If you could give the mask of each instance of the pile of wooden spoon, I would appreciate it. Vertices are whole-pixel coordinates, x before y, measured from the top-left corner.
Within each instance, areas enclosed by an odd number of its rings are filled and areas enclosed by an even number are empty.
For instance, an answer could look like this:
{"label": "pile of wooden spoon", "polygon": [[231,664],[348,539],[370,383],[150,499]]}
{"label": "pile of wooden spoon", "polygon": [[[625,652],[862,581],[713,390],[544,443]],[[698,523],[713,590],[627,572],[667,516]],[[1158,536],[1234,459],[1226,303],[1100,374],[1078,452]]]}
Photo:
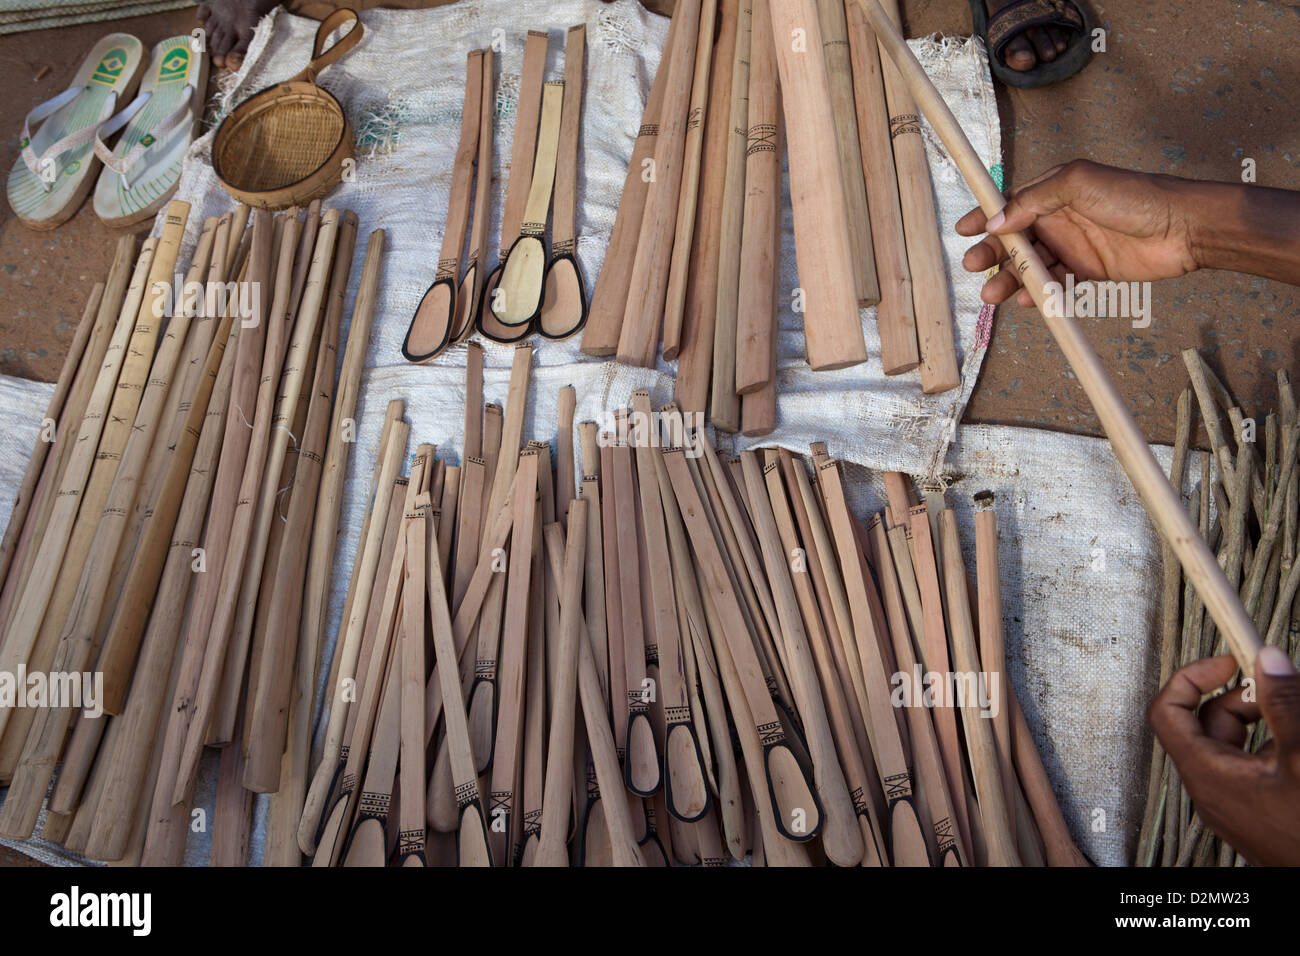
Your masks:
{"label": "pile of wooden spoon", "polygon": [[1086,863],[1071,838],[1004,670],[997,532],[990,500],[976,517],[976,585],[963,564],[956,519],[936,492],[916,505],[903,475],[887,474],[890,507],[864,521],[849,509],[841,466],[813,445],[811,467],[785,449],[754,450],[725,461],[673,403],[656,410],[643,390],[605,423],[575,422],[576,393],[562,388],[553,434],[523,434],[533,348],[516,349],[505,407],[483,403],[482,352],[470,343],[463,454],[458,465],[419,444],[403,477],[409,429],[395,404],[375,466],[372,497],[337,646],[323,759],[316,770],[297,837],[316,865],[717,865],[746,859],[771,865],[1077,865]]}
{"label": "pile of wooden spoon", "polygon": [[[474,50],[468,54],[460,140],[453,170],[448,211],[436,276],[414,315],[401,351],[408,362],[425,363],[477,331],[495,342],[518,342],[534,332],[551,339],[564,339],[578,332],[586,322],[586,289],[576,252],[576,188],[585,52],[585,25],[579,24],[566,32],[564,81],[544,82],[549,35],[540,31],[528,32],[515,114],[514,134],[497,267],[487,272],[486,251],[492,169],[494,106],[493,49]],[[473,189],[473,218],[468,257],[461,269]],[[552,242],[544,242],[549,219]]]}

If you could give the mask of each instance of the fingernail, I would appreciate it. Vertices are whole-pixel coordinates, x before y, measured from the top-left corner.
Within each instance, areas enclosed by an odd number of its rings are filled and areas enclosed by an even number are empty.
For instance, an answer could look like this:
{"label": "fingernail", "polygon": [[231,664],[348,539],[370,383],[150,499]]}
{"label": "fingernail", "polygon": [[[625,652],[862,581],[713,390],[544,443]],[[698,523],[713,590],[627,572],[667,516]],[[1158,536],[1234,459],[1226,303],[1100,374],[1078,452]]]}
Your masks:
{"label": "fingernail", "polygon": [[1265,646],[1259,651],[1256,662],[1257,669],[1270,676],[1285,677],[1294,676],[1296,672],[1287,654],[1277,647],[1271,646]]}
{"label": "fingernail", "polygon": [[1001,228],[1005,221],[1005,215],[1003,211],[1000,211],[992,217],[988,219],[986,226],[987,231],[991,232]]}

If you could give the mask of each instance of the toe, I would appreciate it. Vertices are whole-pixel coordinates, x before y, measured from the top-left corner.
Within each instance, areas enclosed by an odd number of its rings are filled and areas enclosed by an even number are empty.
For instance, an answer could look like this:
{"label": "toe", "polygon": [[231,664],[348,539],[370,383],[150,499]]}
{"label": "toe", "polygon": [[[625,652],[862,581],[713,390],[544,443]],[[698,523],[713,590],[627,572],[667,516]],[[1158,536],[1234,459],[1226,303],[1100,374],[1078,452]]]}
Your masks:
{"label": "toe", "polygon": [[1070,38],[1069,33],[1064,29],[1060,27],[1048,27],[1048,34],[1054,45],[1058,55],[1064,53],[1068,47]]}
{"label": "toe", "polygon": [[1004,60],[1009,68],[1023,72],[1031,70],[1036,66],[1038,61],[1033,48],[1024,35],[1018,35],[1010,40],[1004,49]]}
{"label": "toe", "polygon": [[223,23],[216,23],[210,32],[208,38],[208,48],[211,55],[212,63],[217,67],[222,69],[225,65],[225,58],[231,47],[231,35]]}
{"label": "toe", "polygon": [[1042,28],[1031,28],[1025,32],[1033,47],[1040,62],[1050,62],[1056,59],[1057,53],[1055,46]]}

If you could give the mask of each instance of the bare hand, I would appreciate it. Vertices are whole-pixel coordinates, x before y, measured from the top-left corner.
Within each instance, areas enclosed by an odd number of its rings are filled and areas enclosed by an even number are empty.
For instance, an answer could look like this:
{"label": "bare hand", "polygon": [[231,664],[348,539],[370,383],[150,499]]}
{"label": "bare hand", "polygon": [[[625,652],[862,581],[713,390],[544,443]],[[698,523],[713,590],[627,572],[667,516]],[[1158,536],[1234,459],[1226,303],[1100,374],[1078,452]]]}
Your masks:
{"label": "bare hand", "polygon": [[[964,236],[991,235],[965,252],[962,265],[969,272],[983,272],[1006,260],[1006,253],[996,234],[1027,230],[1036,238],[1035,248],[1057,280],[1064,283],[1066,273],[1072,273],[1077,281],[1100,279],[1142,281],[1180,276],[1197,268],[1184,203],[1186,181],[1173,177],[1128,171],[1081,160],[1053,168],[1012,193],[1001,215],[988,220],[978,206],[956,223],[956,232]],[[1002,269],[985,284],[981,296],[986,303],[999,304],[1021,288],[1013,269]],[[1020,290],[1017,301],[1025,307],[1034,305],[1027,292]]]}
{"label": "bare hand", "polygon": [[[1255,865],[1300,865],[1300,680],[1285,653],[1274,647],[1265,647],[1257,657],[1253,702],[1245,700],[1242,686],[1199,705],[1202,696],[1223,686],[1237,669],[1231,656],[1201,659],[1177,671],[1148,708],[1148,717],[1159,739],[1176,764],[1188,792],[1204,822]],[[1274,736],[1257,754],[1242,751],[1251,725],[1262,718]]]}

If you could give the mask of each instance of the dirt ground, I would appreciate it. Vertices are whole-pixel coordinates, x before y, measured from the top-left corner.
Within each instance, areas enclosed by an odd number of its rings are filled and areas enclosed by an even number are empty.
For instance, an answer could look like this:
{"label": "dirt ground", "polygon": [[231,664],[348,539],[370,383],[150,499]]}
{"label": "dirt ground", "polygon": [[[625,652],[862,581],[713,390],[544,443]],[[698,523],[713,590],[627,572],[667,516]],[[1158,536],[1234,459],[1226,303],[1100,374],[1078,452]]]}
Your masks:
{"label": "dirt ground", "polygon": [[[1250,0],[1193,6],[1164,0],[1091,1],[1108,45],[1081,74],[1055,87],[1032,92],[999,88],[1005,173],[1012,186],[1076,155],[1119,166],[1196,178],[1238,180],[1244,158],[1255,159],[1258,184],[1300,189],[1300,62],[1290,51],[1300,26],[1300,6]],[[1154,441],[1172,440],[1174,400],[1186,381],[1179,352],[1191,344],[1201,348],[1249,413],[1276,406],[1275,374],[1279,367],[1294,371],[1294,344],[1300,329],[1300,290],[1282,284],[1232,273],[1208,272],[1155,285],[1151,327],[1133,330],[1127,320],[1098,320],[1087,330],[1146,434]],[[73,220],[51,233],[32,232],[15,221],[6,205],[0,212],[0,373],[53,380],[91,287],[106,274],[112,250],[111,231],[98,222],[87,204]],[[1033,426],[1098,435],[1098,421],[1035,311],[1005,306],[998,311],[991,346],[965,420]],[[65,88],[79,54],[110,27],[89,25],[0,37],[0,71],[11,94],[0,99],[1,164],[7,170],[16,159],[16,133],[28,108]],[[904,0],[907,34],[970,34],[970,8],[954,0]],[[111,29],[133,32],[147,44],[194,28],[192,9],[114,22]]]}

